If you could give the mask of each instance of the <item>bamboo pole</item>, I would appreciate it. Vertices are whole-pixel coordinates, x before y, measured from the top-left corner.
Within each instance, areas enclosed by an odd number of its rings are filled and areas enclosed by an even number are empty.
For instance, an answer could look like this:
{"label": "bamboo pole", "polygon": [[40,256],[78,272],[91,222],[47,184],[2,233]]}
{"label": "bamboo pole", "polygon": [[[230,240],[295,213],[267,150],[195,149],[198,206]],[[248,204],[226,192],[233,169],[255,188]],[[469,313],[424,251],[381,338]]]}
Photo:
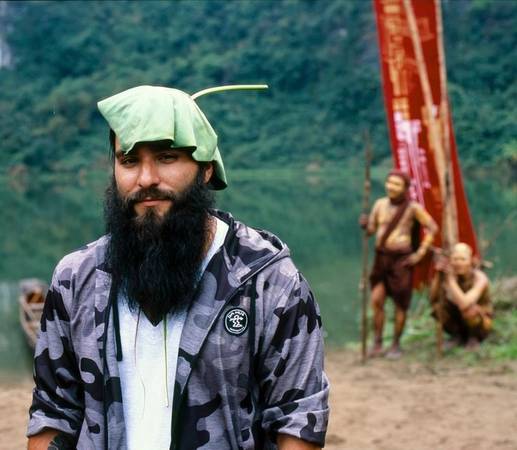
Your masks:
{"label": "bamboo pole", "polygon": [[[368,305],[368,231],[367,227],[363,230],[362,241],[362,271],[360,284],[361,304],[361,347],[362,363],[366,363],[367,355],[368,327],[367,315]],[[371,143],[369,134],[366,130],[364,134],[365,174],[363,189],[362,214],[368,214],[370,193],[371,191],[370,171],[372,156]]]}
{"label": "bamboo pole", "polygon": [[411,4],[411,0],[403,0],[404,9],[405,11],[416,60],[418,72],[424,99],[424,119],[427,124],[429,130],[428,137],[439,175],[440,185],[442,196],[445,191],[445,181],[444,177],[445,169],[445,154],[444,156],[442,141],[440,137],[439,124],[435,117],[433,110],[433,104],[432,93],[428,76],[415,15]]}
{"label": "bamboo pole", "polygon": [[458,231],[457,227],[458,219],[455,191],[454,176],[452,165],[450,139],[450,117],[448,97],[446,65],[444,47],[441,0],[434,0],[436,8],[437,32],[437,43],[440,73],[440,88],[441,94],[440,117],[442,141],[445,163],[445,174],[444,172],[445,185],[444,220],[447,220],[447,227],[449,240],[448,245],[458,242]]}
{"label": "bamboo pole", "polygon": [[[441,4],[441,0],[434,0],[436,10],[437,32],[437,43],[440,73],[440,90],[441,94],[440,117],[442,136],[442,141],[445,163],[445,170],[444,174],[445,182],[445,189],[443,209],[443,228],[442,235],[443,247],[446,252],[447,258],[450,253],[450,248],[454,243],[458,242],[458,220],[453,171],[451,166],[450,125],[450,116],[448,98],[446,65],[444,48],[443,29],[443,22]],[[437,352],[438,356],[442,356],[443,352],[443,317],[442,312],[446,302],[444,285],[445,281],[445,277],[442,271],[439,276],[440,278],[440,288],[438,300],[439,304],[437,318]]]}
{"label": "bamboo pole", "polygon": [[[416,19],[410,0],[402,0],[408,24],[415,55],[421,86],[424,98],[424,119],[427,123],[429,143],[432,151],[439,177],[440,189],[442,201],[442,246],[446,255],[449,247],[457,236],[454,230],[455,223],[451,211],[451,206],[450,153],[450,136],[446,84],[445,60],[443,50],[443,32],[441,22],[441,9],[439,4],[437,8],[437,22],[440,71],[440,82],[442,93],[440,108],[440,120],[436,118],[433,109],[433,99]],[[441,356],[443,352],[443,319],[441,315],[441,306],[445,300],[443,289],[440,287],[440,294],[436,329],[437,354]],[[443,286],[444,278],[443,273],[440,273],[440,286]],[[435,0],[436,4],[441,0]]]}

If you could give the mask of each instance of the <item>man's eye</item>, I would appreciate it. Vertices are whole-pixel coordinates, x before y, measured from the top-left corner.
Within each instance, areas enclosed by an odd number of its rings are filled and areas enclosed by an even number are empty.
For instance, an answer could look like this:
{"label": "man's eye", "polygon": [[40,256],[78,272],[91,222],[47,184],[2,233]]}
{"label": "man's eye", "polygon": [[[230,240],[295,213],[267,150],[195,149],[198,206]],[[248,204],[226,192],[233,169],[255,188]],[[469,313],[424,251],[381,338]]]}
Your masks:
{"label": "man's eye", "polygon": [[165,162],[170,162],[175,161],[178,159],[178,155],[175,153],[163,153],[159,155],[159,160]]}
{"label": "man's eye", "polygon": [[132,157],[123,157],[125,158],[121,158],[120,161],[121,165],[125,166],[129,166],[134,164],[137,162],[136,158]]}

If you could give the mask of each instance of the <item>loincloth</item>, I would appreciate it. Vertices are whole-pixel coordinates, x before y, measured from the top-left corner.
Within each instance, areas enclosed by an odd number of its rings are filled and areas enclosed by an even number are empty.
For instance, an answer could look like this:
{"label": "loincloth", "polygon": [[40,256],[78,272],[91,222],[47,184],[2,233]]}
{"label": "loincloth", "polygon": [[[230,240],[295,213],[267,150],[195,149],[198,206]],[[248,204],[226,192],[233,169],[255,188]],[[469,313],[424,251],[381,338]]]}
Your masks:
{"label": "loincloth", "polygon": [[380,283],[384,285],[387,294],[393,299],[397,306],[405,310],[409,309],[412,293],[412,277],[413,269],[409,266],[404,266],[404,262],[408,256],[412,253],[411,250],[403,251],[389,251],[376,249],[375,258],[370,277],[370,282],[371,288]]}
{"label": "loincloth", "polygon": [[468,314],[462,314],[456,304],[447,299],[441,307],[436,300],[432,303],[433,309],[433,315],[436,319],[439,310],[444,330],[450,335],[457,338],[465,342],[471,337],[475,337],[480,340],[484,340],[490,332],[492,328],[492,313],[489,308],[485,308],[479,305],[472,305],[469,309]]}

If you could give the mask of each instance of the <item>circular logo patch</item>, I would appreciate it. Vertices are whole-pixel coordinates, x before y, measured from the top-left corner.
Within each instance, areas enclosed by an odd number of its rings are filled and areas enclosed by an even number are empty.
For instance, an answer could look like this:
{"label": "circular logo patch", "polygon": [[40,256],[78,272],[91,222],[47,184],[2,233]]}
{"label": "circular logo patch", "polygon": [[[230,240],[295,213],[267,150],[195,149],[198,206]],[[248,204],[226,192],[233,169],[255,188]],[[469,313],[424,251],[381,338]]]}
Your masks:
{"label": "circular logo patch", "polygon": [[226,312],[224,322],[225,328],[227,332],[233,335],[241,335],[247,330],[248,326],[248,315],[246,311],[240,308],[234,308]]}

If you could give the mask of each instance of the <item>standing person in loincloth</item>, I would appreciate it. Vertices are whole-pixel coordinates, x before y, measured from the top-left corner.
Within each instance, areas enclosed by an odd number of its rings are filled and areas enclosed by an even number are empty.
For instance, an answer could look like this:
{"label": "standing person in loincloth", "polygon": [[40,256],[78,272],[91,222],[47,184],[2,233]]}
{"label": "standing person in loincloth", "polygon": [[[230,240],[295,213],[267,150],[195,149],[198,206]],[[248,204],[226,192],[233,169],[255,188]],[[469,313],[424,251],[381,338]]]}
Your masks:
{"label": "standing person in loincloth", "polygon": [[[388,196],[378,199],[375,203],[369,216],[363,214],[360,218],[361,227],[366,228],[369,235],[375,234],[375,259],[370,276],[371,294],[371,302],[373,310],[374,343],[370,353],[370,357],[383,356],[383,330],[385,318],[384,307],[386,296],[391,297],[395,304],[394,338],[391,348],[387,354],[388,358],[398,358],[402,354],[400,342],[406,319],[407,311],[410,305],[412,290],[412,279],[413,267],[420,262],[427,252],[438,229],[437,225],[428,212],[418,203],[410,200],[408,194],[410,179],[407,174],[399,170],[392,170],[386,178],[385,187]],[[425,234],[419,246],[414,250],[412,244],[412,236],[416,225],[423,227]]]}
{"label": "standing person in loincloth", "polygon": [[[468,348],[476,348],[482,340],[486,338],[492,328],[492,318],[493,310],[489,290],[489,280],[485,273],[475,267],[472,248],[468,244],[458,243],[453,247],[450,257],[439,260],[436,267],[437,273],[431,285],[430,294],[430,299],[435,319],[439,317],[443,328],[451,337],[449,345],[464,345]],[[439,271],[445,273],[444,282],[440,283]]]}

